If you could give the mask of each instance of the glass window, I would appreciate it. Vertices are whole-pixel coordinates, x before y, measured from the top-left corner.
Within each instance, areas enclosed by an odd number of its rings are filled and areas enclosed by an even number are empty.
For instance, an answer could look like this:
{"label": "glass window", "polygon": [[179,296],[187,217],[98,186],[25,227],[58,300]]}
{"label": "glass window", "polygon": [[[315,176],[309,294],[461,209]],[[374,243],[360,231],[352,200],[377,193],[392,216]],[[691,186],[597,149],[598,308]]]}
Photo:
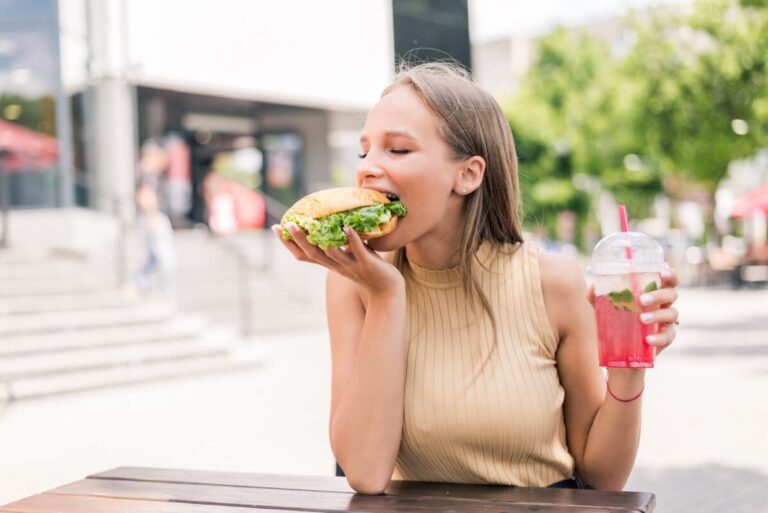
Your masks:
{"label": "glass window", "polygon": [[57,202],[57,183],[59,160],[59,152],[56,129],[56,94],[59,86],[56,37],[55,7],[50,0],[16,1],[0,0],[0,169],[10,190],[11,205],[18,207],[41,207],[54,206]]}

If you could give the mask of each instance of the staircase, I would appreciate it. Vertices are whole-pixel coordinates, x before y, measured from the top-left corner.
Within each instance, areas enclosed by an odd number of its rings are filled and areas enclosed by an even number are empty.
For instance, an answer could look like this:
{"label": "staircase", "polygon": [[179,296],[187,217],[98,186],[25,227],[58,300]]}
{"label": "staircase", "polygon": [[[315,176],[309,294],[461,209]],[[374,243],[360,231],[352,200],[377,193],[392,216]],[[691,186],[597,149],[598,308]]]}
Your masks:
{"label": "staircase", "polygon": [[[37,252],[12,249],[0,251],[0,405],[9,401],[36,398],[81,390],[255,367],[263,363],[256,343],[242,340],[235,325],[215,324],[200,310],[189,312],[167,300],[142,298],[135,293],[116,289],[114,270],[109,261],[59,257]],[[140,249],[133,243],[130,254],[138,257]],[[197,245],[208,246],[203,240]]]}
{"label": "staircase", "polygon": [[[270,231],[245,232],[225,238],[211,238],[206,232],[198,230],[183,230],[175,232],[175,242],[179,265],[178,278],[178,294],[180,307],[183,311],[203,314],[213,322],[237,327],[242,335],[268,338],[270,334],[310,329],[325,330],[325,288],[326,270],[319,266],[296,261]],[[134,269],[139,260],[131,258]]]}

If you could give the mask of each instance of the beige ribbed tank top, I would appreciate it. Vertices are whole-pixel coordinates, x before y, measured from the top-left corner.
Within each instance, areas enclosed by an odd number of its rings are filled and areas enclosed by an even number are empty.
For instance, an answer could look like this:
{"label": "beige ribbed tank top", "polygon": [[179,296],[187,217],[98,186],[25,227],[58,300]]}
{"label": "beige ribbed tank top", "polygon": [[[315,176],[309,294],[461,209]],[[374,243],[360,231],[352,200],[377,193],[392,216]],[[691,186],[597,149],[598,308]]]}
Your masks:
{"label": "beige ribbed tank top", "polygon": [[537,247],[527,242],[498,249],[486,242],[479,248],[476,273],[490,302],[498,324],[497,350],[493,350],[493,333],[491,321],[480,305],[473,314],[461,284],[461,269],[428,270],[409,262],[407,321],[406,327],[409,340],[406,375],[403,431],[394,478],[421,481],[494,484],[542,487],[573,476],[574,462],[566,447],[563,407],[564,392],[557,373],[555,355],[558,341],[551,328],[545,308],[540,278]]}

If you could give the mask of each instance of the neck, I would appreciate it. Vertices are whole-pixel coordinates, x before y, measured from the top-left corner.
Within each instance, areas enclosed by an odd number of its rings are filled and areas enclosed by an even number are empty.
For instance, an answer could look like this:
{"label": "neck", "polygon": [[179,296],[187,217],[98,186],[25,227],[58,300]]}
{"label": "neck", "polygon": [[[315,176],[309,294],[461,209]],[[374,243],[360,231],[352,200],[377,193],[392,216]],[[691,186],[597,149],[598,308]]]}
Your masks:
{"label": "neck", "polygon": [[434,270],[451,268],[460,264],[460,243],[465,220],[461,209],[456,209],[454,214],[446,216],[436,228],[418,239],[406,245],[406,250],[409,260],[421,267]]}

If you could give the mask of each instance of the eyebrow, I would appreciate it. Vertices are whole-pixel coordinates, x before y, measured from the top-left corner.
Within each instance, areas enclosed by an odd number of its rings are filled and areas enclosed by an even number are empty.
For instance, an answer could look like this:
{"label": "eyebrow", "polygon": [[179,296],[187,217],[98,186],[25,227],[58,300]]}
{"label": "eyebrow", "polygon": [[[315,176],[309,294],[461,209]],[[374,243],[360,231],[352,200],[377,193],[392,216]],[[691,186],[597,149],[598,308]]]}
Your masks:
{"label": "eyebrow", "polygon": [[[393,137],[397,136],[404,137],[414,140],[417,139],[412,135],[405,131],[393,130],[395,131],[387,131],[383,134],[387,137]],[[360,143],[367,141],[367,137],[363,134],[360,138]]]}

